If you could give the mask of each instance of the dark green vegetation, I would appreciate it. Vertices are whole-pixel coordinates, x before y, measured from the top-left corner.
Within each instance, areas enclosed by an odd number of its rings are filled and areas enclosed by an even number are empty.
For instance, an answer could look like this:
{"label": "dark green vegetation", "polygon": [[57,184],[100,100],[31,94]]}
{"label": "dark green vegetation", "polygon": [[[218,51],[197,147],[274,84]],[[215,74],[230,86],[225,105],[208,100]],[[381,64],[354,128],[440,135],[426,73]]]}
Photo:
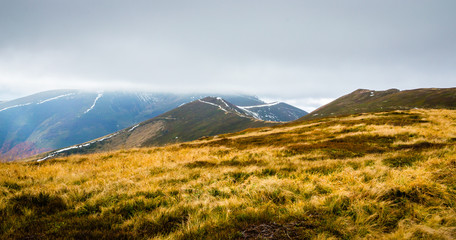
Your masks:
{"label": "dark green vegetation", "polygon": [[338,118],[329,118],[242,131],[159,148],[143,148],[57,158],[39,163],[5,163],[0,165],[0,239],[272,239],[456,239],[456,229],[456,114],[455,110],[414,110],[369,114],[361,114]]}
{"label": "dark green vegetation", "polygon": [[324,106],[301,118],[301,120],[305,120],[325,117],[338,116],[359,113],[376,112],[396,110],[402,110],[418,108],[439,109],[456,109],[456,88],[422,88],[424,89],[419,89],[400,91],[396,89],[392,89],[384,91],[378,91],[363,89],[359,89],[347,95],[343,96]]}

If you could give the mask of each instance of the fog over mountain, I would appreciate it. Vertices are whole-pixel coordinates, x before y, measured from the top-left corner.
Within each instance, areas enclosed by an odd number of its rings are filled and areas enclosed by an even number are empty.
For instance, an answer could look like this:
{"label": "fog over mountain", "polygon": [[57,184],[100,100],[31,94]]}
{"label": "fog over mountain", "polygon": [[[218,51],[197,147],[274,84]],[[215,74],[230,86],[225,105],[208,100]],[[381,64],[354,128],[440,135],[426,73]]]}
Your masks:
{"label": "fog over mountain", "polygon": [[2,34],[0,41],[0,101],[12,99],[41,91],[55,89],[69,89],[142,90],[162,92],[231,92],[252,94],[268,101],[284,101],[310,111],[339,96],[359,88],[374,89],[436,87],[453,87],[456,76],[456,25],[456,1],[446,0],[362,1],[358,0],[338,1],[334,0],[318,1],[285,0],[223,1],[148,1],[142,0],[130,1],[110,0],[90,1],[18,0],[0,2],[0,27]]}

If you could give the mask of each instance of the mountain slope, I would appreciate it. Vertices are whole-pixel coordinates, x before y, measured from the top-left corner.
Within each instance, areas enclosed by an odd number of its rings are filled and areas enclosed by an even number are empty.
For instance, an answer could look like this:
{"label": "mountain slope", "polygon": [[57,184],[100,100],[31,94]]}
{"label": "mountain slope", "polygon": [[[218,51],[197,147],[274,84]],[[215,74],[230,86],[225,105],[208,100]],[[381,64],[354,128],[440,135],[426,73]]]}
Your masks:
{"label": "mountain slope", "polygon": [[[15,100],[0,103],[0,121],[3,125],[0,129],[0,160],[6,161],[29,156],[35,154],[65,147],[95,139],[157,116],[178,106],[206,96],[199,94],[180,94],[129,92],[91,92],[75,90],[56,90],[39,93]],[[245,95],[218,95],[237,105],[261,105],[266,104],[256,97]],[[260,120],[263,115],[272,116],[279,121],[285,121],[290,118],[280,118],[286,114],[276,110],[270,112],[266,111],[262,114],[256,114]],[[296,109],[291,113],[297,120],[301,110]]]}
{"label": "mountain slope", "polygon": [[406,90],[402,91],[395,89],[391,89],[384,91],[377,91],[364,89],[360,89],[339,98],[330,103],[323,106],[303,117],[299,120],[305,120],[324,117],[345,115],[359,113],[374,112],[409,109],[420,108],[431,108],[456,109],[456,88],[424,88],[422,89]]}
{"label": "mountain slope", "polygon": [[78,153],[86,153],[99,152],[137,147],[157,146],[172,143],[190,141],[206,136],[213,136],[219,134],[235,132],[243,130],[247,128],[252,128],[276,125],[278,123],[267,122],[256,119],[246,114],[238,107],[220,98],[208,97],[186,104],[156,117],[122,130],[91,141],[62,149],[40,156],[41,161],[53,157]]}
{"label": "mountain slope", "polygon": [[[3,124],[0,134],[1,155],[5,159],[9,159],[63,147],[96,138],[158,115],[183,103],[191,101],[191,97],[184,96],[157,94],[110,92],[87,92],[75,90],[57,90],[37,94],[0,104],[0,119]],[[29,151],[17,151],[23,145],[29,146]]]}

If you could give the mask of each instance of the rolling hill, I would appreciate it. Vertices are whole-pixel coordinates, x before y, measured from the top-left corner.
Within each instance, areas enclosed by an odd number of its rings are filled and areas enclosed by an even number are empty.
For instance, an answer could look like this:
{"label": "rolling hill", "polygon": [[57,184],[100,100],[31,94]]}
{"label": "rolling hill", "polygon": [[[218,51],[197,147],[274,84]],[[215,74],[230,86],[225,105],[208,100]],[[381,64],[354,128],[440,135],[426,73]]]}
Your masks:
{"label": "rolling hill", "polygon": [[[418,109],[412,110],[359,114],[291,123],[227,134],[164,147],[142,148],[56,158],[47,161],[2,163],[0,169],[0,239],[256,239],[456,239],[456,147],[456,110],[434,110]],[[200,107],[212,107],[217,115],[227,115],[219,106],[228,111],[222,102],[207,99],[207,103],[190,103],[188,107],[200,114],[207,114]]]}
{"label": "rolling hill", "polygon": [[252,111],[245,111],[229,102],[217,97],[207,97],[183,105],[177,108],[153,118],[122,130],[91,141],[64,148],[39,156],[40,160],[46,160],[53,157],[85,153],[101,152],[138,147],[147,147],[194,140],[206,136],[212,136],[220,134],[235,132],[250,128],[269,126],[275,125],[278,123],[268,122],[258,120],[249,115]]}
{"label": "rolling hill", "polygon": [[[22,98],[0,103],[0,121],[3,125],[0,129],[0,160],[7,161],[24,157],[89,141],[134,125],[157,116],[184,104],[206,96],[197,94],[190,95],[182,94],[127,92],[91,92],[75,90],[55,90],[35,94]],[[293,109],[289,106],[281,109],[257,108],[262,112],[256,113],[252,112],[253,116],[259,119],[266,119],[273,118],[278,121],[285,121],[302,116],[307,113],[299,109]],[[225,99],[240,106],[264,105],[264,102],[255,97],[243,95],[220,95]]]}
{"label": "rolling hill", "polygon": [[395,110],[402,110],[418,108],[439,109],[456,109],[456,88],[423,88],[421,89],[406,90],[402,91],[395,89],[391,89],[384,91],[377,91],[365,89],[360,89],[339,98],[330,103],[323,106],[303,117],[299,120],[306,120],[331,116],[338,116],[358,113],[377,112]]}

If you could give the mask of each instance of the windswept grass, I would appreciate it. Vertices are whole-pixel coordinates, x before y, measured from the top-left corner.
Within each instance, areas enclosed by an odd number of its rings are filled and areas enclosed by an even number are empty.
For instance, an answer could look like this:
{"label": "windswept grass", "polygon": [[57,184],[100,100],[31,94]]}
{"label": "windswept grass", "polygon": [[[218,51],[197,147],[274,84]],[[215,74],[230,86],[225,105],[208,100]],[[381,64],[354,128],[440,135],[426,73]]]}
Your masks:
{"label": "windswept grass", "polygon": [[97,154],[65,157],[39,163],[5,163],[0,165],[0,239],[7,239],[362,239],[456,239],[456,151],[454,141],[456,137],[456,111],[444,110],[415,110],[413,111],[354,115],[341,118],[331,118],[248,131],[200,140],[194,142],[160,148],[144,148]]}

